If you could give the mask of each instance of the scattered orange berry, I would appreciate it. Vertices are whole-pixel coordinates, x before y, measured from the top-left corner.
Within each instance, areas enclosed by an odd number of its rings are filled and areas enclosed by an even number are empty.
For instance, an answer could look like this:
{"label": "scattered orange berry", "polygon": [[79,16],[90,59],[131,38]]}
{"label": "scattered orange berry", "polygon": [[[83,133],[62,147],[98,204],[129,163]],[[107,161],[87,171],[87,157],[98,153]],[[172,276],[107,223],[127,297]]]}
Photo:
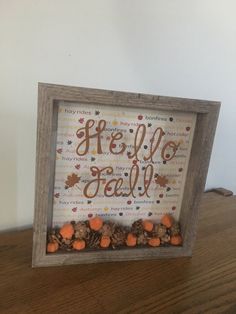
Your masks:
{"label": "scattered orange berry", "polygon": [[73,243],[73,248],[76,250],[83,250],[85,247],[85,241],[83,240],[75,240]]}
{"label": "scattered orange berry", "polygon": [[167,214],[163,216],[161,220],[161,223],[167,227],[168,228],[170,228],[172,225],[174,221],[172,216]]}
{"label": "scattered orange berry", "polygon": [[170,241],[171,244],[174,245],[180,245],[182,242],[182,237],[179,235],[174,235],[176,236],[171,236]]}
{"label": "scattered orange berry", "polygon": [[153,238],[149,239],[148,244],[153,247],[154,247],[160,246],[161,241],[160,240],[158,237]]}
{"label": "scattered orange berry", "polygon": [[149,220],[144,220],[143,223],[143,227],[145,231],[151,232],[153,228],[153,223]]}
{"label": "scattered orange berry", "polygon": [[131,246],[131,247],[136,245],[137,241],[136,235],[135,237],[132,233],[129,233],[127,237],[126,242],[127,246]]}
{"label": "scattered orange berry", "polygon": [[111,241],[109,236],[104,236],[106,235],[102,236],[100,243],[100,245],[102,248],[106,248],[109,247]]}
{"label": "scattered orange berry", "polygon": [[60,232],[61,236],[65,239],[71,239],[74,233],[74,229],[72,225],[73,224],[68,223],[66,224],[65,224],[61,227]]}
{"label": "scattered orange berry", "polygon": [[100,230],[103,225],[103,221],[100,217],[96,216],[96,217],[90,219],[89,222],[90,228],[95,231],[96,231]]}
{"label": "scattered orange berry", "polygon": [[47,245],[47,252],[52,253],[56,252],[57,251],[59,247],[58,243],[54,241],[55,242],[49,242]]}

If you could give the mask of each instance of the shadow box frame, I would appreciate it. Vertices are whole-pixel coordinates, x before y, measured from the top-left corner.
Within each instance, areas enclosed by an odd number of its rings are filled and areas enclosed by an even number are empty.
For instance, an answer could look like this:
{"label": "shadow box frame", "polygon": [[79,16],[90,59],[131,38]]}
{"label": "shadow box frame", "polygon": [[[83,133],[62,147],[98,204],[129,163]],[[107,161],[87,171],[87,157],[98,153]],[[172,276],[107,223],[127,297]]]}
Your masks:
{"label": "shadow box frame", "polygon": [[[38,102],[36,166],[35,207],[33,231],[33,244],[32,267],[73,264],[148,259],[182,257],[191,256],[196,232],[199,203],[204,189],[213,143],[220,107],[220,102],[160,96],[145,94],[77,87],[40,83],[38,83]],[[111,106],[145,108],[158,110],[196,113],[197,117],[186,178],[179,220],[183,239],[183,245],[153,248],[134,248],[130,249],[86,251],[81,253],[61,253],[50,254],[46,253],[47,230],[52,218],[53,190],[54,183],[55,161],[57,113],[57,105],[59,101],[63,101],[75,103],[92,104]]]}

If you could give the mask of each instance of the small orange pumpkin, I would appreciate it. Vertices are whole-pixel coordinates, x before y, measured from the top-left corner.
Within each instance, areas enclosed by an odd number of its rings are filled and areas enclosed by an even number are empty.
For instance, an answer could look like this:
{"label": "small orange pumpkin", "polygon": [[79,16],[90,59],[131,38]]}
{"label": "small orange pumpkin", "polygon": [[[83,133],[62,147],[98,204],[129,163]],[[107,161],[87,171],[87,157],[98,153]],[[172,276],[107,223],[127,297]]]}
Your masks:
{"label": "small orange pumpkin", "polygon": [[137,240],[136,236],[131,233],[130,232],[127,236],[126,242],[127,246],[128,246],[132,247],[136,245],[137,241]]}
{"label": "small orange pumpkin", "polygon": [[161,241],[160,240],[158,237],[154,237],[154,238],[149,239],[148,244],[153,247],[155,247],[160,246]]}
{"label": "small orange pumpkin", "polygon": [[103,225],[103,221],[100,217],[96,216],[96,217],[90,219],[89,222],[90,228],[95,231],[97,231],[101,229]]}
{"label": "small orange pumpkin", "polygon": [[73,248],[76,250],[83,250],[84,249],[86,245],[84,240],[75,240],[73,243]]}
{"label": "small orange pumpkin", "polygon": [[153,223],[149,220],[144,220],[143,223],[143,227],[145,231],[151,232],[153,228]]}
{"label": "small orange pumpkin", "polygon": [[61,236],[65,239],[71,239],[74,233],[74,229],[71,223],[66,223],[68,224],[65,224],[61,227],[60,232]]}
{"label": "small orange pumpkin", "polygon": [[176,236],[171,236],[170,241],[171,244],[174,245],[178,245],[182,244],[182,237],[179,235],[174,235]]}
{"label": "small orange pumpkin", "polygon": [[170,228],[172,225],[174,221],[172,216],[167,214],[163,216],[161,220],[161,223],[167,227],[168,228]]}
{"label": "small orange pumpkin", "polygon": [[100,245],[102,248],[106,248],[109,247],[111,240],[109,236],[104,236],[106,235],[102,236],[100,243]]}
{"label": "small orange pumpkin", "polygon": [[57,251],[59,247],[58,243],[54,241],[55,242],[49,242],[47,245],[47,252],[49,253],[53,253]]}

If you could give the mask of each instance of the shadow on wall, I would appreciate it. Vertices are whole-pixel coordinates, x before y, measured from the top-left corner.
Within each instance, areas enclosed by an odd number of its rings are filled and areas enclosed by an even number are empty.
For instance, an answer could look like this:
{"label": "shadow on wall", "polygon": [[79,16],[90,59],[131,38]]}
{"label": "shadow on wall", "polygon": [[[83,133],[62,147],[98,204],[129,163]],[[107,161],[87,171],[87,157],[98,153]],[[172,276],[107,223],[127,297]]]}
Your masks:
{"label": "shadow on wall", "polygon": [[1,176],[0,185],[1,197],[0,226],[0,230],[17,226],[17,134],[16,136],[17,128],[16,122],[17,118],[16,113],[11,114],[1,114],[0,119],[0,142],[1,144],[0,149],[1,155],[0,170]]}
{"label": "shadow on wall", "polygon": [[22,110],[18,110],[13,112],[1,114],[0,121],[0,127],[1,159],[0,168],[2,180],[0,184],[1,198],[0,225],[0,230],[4,230],[14,228],[21,226],[27,226],[32,224],[34,211],[34,193],[35,169],[36,125],[36,117],[32,116],[32,112],[25,112]]}

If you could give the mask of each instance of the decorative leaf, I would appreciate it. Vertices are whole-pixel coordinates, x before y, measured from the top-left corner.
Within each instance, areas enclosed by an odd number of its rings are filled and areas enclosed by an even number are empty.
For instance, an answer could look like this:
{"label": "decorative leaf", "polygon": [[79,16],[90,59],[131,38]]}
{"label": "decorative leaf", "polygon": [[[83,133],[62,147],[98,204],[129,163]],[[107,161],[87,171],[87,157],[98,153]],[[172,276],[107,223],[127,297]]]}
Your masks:
{"label": "decorative leaf", "polygon": [[67,188],[70,187],[72,187],[80,181],[80,177],[78,177],[78,175],[74,173],[71,173],[73,174],[67,176],[67,180],[65,182]]}
{"label": "decorative leaf", "polygon": [[156,184],[158,184],[162,187],[166,187],[166,185],[169,181],[168,180],[165,176],[157,176],[155,179]]}

